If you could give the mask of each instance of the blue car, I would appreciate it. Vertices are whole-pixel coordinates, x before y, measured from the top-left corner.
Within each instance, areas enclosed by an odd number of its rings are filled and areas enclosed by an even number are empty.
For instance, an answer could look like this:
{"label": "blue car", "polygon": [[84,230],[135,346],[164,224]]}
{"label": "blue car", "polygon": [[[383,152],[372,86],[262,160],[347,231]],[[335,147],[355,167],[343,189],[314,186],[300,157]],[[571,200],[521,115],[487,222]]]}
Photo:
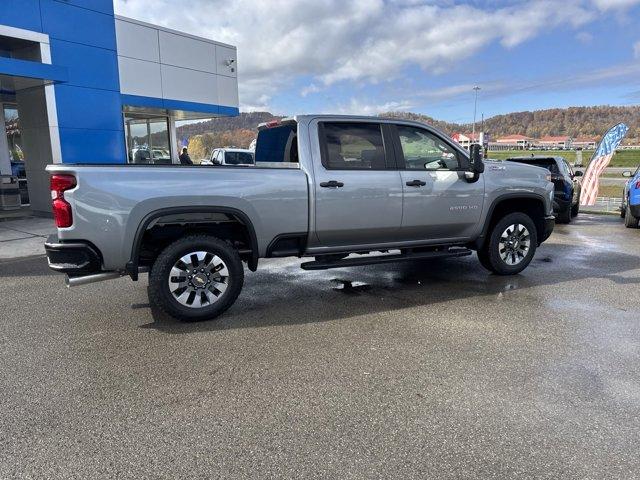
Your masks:
{"label": "blue car", "polygon": [[625,185],[623,193],[621,209],[621,215],[625,222],[625,226],[628,228],[638,228],[640,220],[640,165],[633,174],[631,171],[626,171],[622,174],[626,177],[631,177]]}

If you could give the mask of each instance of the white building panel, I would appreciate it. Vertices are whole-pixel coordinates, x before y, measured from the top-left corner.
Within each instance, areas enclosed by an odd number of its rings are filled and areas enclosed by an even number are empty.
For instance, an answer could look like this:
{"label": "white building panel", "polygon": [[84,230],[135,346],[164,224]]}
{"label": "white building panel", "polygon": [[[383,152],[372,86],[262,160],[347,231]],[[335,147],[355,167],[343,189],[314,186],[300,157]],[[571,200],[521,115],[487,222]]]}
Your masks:
{"label": "white building panel", "polygon": [[164,98],[167,99],[178,100],[201,103],[212,105],[218,104],[217,75],[209,73],[192,70],[166,65],[162,65],[162,82]]}
{"label": "white building panel", "polygon": [[235,48],[225,47],[227,46],[216,45],[216,59],[217,67],[216,72],[217,74],[226,76],[237,77],[237,53]]}
{"label": "white building panel", "polygon": [[162,64],[186,68],[211,73],[216,73],[216,45],[212,43],[197,40],[193,38],[179,35],[164,31],[160,31],[160,60]]}
{"label": "white building panel", "polygon": [[159,63],[156,63],[119,56],[118,58],[121,94],[134,95],[158,98],[163,98],[163,94],[161,76],[161,67]]}
{"label": "white building panel", "polygon": [[237,79],[233,77],[228,77],[219,75],[217,76],[218,84],[218,104],[222,106],[237,107],[239,103],[238,94],[238,86]]}
{"label": "white building panel", "polygon": [[160,61],[159,34],[158,30],[147,26],[117,18],[115,22],[116,28],[116,32],[118,55],[159,63]]}

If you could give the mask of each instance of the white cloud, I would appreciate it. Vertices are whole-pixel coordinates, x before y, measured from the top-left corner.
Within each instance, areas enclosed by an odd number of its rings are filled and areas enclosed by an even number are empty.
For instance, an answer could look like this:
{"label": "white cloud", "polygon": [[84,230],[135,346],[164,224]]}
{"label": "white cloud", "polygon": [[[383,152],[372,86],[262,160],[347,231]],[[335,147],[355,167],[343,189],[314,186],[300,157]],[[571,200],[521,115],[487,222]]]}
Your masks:
{"label": "white cloud", "polygon": [[634,56],[635,58],[640,59],[640,41],[636,41],[633,46]]}
{"label": "white cloud", "polygon": [[379,104],[373,103],[353,98],[346,104],[339,104],[323,113],[347,114],[352,115],[360,115],[369,116],[387,112],[409,111],[413,109],[414,105],[410,102],[406,100],[400,101],[392,101]]}
{"label": "white cloud", "polygon": [[317,85],[313,83],[303,88],[300,93],[301,96],[305,97],[311,94],[317,93],[321,91],[321,88],[317,86]]}
{"label": "white cloud", "polygon": [[498,42],[506,48],[512,48],[555,27],[578,28],[597,18],[599,11],[627,7],[640,0],[564,0],[560,8],[556,0],[474,2],[468,6],[449,0],[425,2],[416,0],[327,0],[314,2],[305,0],[116,0],[116,13],[237,45],[240,97],[243,107],[267,107],[271,97],[288,89],[302,76],[311,77],[311,84],[298,93],[304,96],[339,82],[380,83],[400,77],[407,66],[417,66],[432,74],[442,73],[477,54],[488,45]]}
{"label": "white cloud", "polygon": [[578,32],[575,37],[579,42],[585,45],[591,44],[593,40],[593,35],[587,32],[581,31],[583,32]]}
{"label": "white cloud", "polygon": [[640,0],[593,0],[593,4],[600,10],[603,11],[621,9],[627,9],[633,6],[640,4]]}

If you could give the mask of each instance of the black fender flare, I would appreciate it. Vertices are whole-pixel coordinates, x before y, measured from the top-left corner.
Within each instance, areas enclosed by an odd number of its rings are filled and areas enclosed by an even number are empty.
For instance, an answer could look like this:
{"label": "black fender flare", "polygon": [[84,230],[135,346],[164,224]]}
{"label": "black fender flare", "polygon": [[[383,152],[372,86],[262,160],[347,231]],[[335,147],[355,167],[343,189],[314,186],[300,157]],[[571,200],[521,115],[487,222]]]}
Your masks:
{"label": "black fender flare", "polygon": [[544,208],[544,196],[531,192],[514,192],[501,195],[494,199],[489,207],[485,216],[485,221],[480,235],[474,243],[476,248],[480,248],[483,244],[487,235],[494,212],[498,204],[499,204],[506,200],[513,199],[528,199],[539,200]]}
{"label": "black fender flare", "polygon": [[155,210],[147,214],[142,220],[138,226],[135,234],[129,261],[126,266],[126,272],[134,281],[138,279],[139,267],[139,257],[143,236],[151,222],[163,216],[176,214],[197,213],[221,213],[233,215],[239,219],[248,229],[251,245],[251,256],[247,263],[249,270],[256,271],[258,266],[259,252],[257,237],[253,224],[248,216],[240,210],[231,207],[211,206],[193,206],[189,207],[168,207]]}

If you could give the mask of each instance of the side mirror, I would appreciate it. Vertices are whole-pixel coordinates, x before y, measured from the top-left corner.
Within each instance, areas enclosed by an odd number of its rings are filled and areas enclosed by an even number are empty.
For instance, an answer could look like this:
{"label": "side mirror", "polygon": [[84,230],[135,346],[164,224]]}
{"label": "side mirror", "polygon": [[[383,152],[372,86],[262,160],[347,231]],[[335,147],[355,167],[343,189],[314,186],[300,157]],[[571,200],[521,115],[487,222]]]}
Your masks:
{"label": "side mirror", "polygon": [[632,172],[630,171],[624,171],[622,174],[623,177],[632,177]]}
{"label": "side mirror", "polygon": [[484,172],[485,168],[483,161],[483,146],[478,144],[471,144],[470,147],[470,159],[469,157],[471,171],[476,174],[480,174]]}
{"label": "side mirror", "polygon": [[585,174],[581,171],[577,170],[576,172],[575,170],[574,176],[577,177],[581,177]]}

